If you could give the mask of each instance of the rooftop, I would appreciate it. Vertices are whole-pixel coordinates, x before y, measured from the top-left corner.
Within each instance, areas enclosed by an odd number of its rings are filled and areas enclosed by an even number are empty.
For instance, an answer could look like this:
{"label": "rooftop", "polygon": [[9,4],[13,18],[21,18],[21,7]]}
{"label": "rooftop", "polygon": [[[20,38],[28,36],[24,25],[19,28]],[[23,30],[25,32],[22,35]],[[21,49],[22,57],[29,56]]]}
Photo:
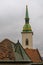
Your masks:
{"label": "rooftop", "polygon": [[26,52],[33,62],[37,63],[42,62],[42,59],[38,50],[39,49],[30,49],[26,48],[25,50]]}

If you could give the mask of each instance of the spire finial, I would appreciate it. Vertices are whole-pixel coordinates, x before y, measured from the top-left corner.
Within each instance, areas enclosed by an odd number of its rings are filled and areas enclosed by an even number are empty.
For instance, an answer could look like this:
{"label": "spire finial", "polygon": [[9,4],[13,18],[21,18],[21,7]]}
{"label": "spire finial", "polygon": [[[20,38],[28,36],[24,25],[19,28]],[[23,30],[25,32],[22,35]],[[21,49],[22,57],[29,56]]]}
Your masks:
{"label": "spire finial", "polygon": [[17,43],[20,43],[18,39]]}
{"label": "spire finial", "polygon": [[26,4],[26,14],[25,19],[25,23],[29,23],[29,19],[28,12],[28,6]]}
{"label": "spire finial", "polygon": [[26,17],[24,18],[29,18],[28,13],[28,6],[26,4]]}

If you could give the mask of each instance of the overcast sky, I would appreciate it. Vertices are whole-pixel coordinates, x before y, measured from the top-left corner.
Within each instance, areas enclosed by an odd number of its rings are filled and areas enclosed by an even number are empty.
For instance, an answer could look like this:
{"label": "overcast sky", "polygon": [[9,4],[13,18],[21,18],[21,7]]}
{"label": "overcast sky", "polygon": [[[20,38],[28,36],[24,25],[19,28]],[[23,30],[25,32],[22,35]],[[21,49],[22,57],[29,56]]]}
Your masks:
{"label": "overcast sky", "polygon": [[10,39],[12,41],[17,42],[18,38],[20,41],[22,45],[22,37],[21,33],[23,28],[24,23],[25,25],[25,19],[24,21],[25,15],[25,9],[27,4],[28,6],[28,10],[30,19],[30,23],[34,34],[33,37],[33,46],[34,48],[38,48],[42,56],[43,56],[43,0],[0,0],[0,41],[4,40],[6,38]]}

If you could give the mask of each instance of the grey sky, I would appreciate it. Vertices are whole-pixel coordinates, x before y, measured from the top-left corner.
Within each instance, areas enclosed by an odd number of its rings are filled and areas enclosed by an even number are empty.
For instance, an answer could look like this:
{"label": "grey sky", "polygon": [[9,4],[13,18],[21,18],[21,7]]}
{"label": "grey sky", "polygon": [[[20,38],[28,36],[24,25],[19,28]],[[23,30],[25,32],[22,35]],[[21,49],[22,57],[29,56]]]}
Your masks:
{"label": "grey sky", "polygon": [[34,33],[33,38],[33,44],[34,48],[38,48],[42,56],[43,56],[43,0],[0,0],[0,41],[1,41],[6,38],[7,38],[15,42],[17,42],[18,38],[22,44],[21,40],[22,40],[21,36],[23,36],[21,34],[22,28],[25,22],[24,17],[25,19],[25,9],[26,5],[28,5],[28,9],[29,13],[30,21],[31,26]]}

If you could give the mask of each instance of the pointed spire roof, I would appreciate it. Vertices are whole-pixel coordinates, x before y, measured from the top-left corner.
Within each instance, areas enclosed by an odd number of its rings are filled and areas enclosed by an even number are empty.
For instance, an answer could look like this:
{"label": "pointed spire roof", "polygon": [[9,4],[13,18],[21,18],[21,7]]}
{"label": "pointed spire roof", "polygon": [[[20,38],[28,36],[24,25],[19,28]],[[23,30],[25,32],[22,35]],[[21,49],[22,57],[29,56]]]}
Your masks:
{"label": "pointed spire roof", "polygon": [[28,6],[26,4],[26,14],[25,18],[29,18],[28,11]]}
{"label": "pointed spire roof", "polygon": [[28,6],[26,4],[26,10],[25,19],[25,23],[29,24],[29,19],[28,10]]}
{"label": "pointed spire roof", "polygon": [[26,4],[26,10],[25,21],[25,25],[23,27],[23,32],[30,32],[28,33],[32,32],[31,26],[29,22],[29,18],[28,11],[28,6]]}

